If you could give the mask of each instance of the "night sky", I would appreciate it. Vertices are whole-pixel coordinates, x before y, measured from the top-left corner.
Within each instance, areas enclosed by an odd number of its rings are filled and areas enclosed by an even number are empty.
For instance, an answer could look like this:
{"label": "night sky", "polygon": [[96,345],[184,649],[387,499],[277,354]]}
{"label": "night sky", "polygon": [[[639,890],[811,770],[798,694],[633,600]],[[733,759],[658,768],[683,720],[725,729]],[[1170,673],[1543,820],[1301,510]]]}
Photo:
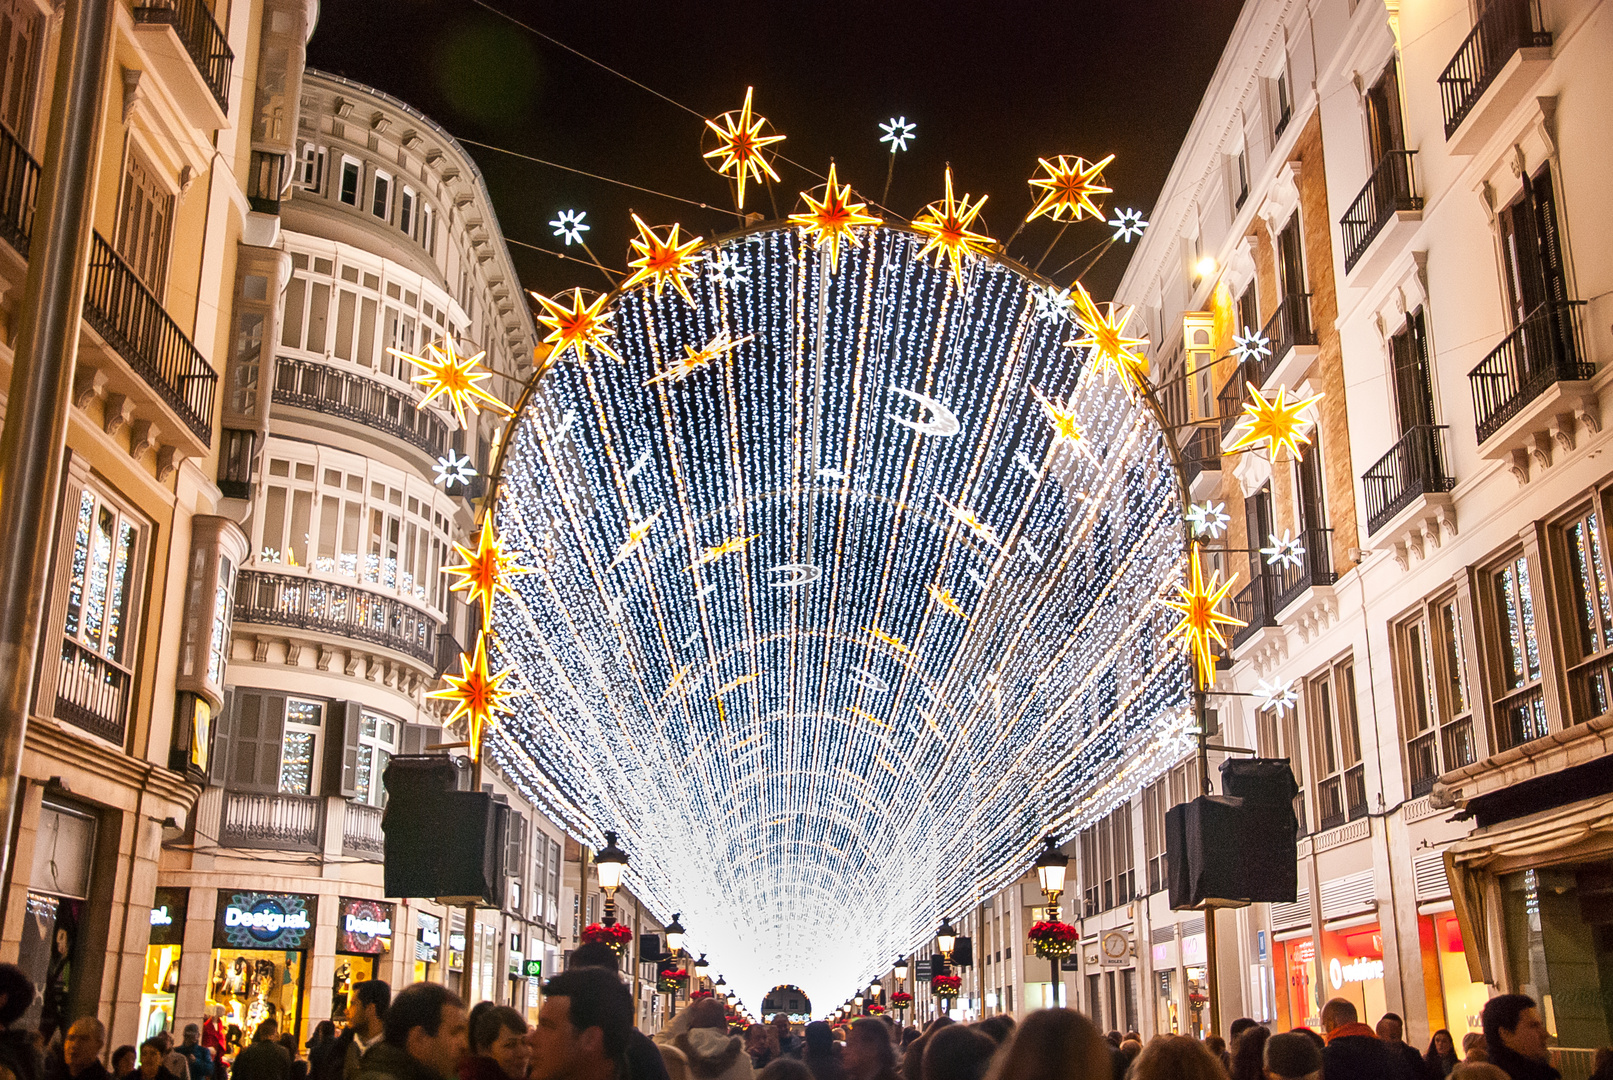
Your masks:
{"label": "night sky", "polygon": [[[648,2],[644,0],[488,0],[489,4],[708,117],[740,107],[747,84],[756,86],[755,108],[787,136],[782,153],[821,174],[836,160],[840,179],[870,201],[879,199],[891,158],[877,124],[900,114],[918,125],[916,139],[897,159],[887,207],[908,218],[942,195],[942,169],[950,161],[959,193],[990,194],[983,219],[991,236],[1006,240],[1029,210],[1038,155],[1118,156],[1106,172],[1106,210],[1134,206],[1148,215],[1236,18],[1239,0],[1081,0],[1041,3]],[[309,65],[378,87],[420,109],[451,133],[718,207],[732,207],[731,187],[701,160],[701,119],[507,21],[472,0],[324,0],[308,53]],[[563,208],[587,211],[589,246],[609,268],[626,266],[630,207],[652,224],[680,223],[706,238],[738,227],[736,216],[556,170],[490,150],[467,147],[480,165],[524,286],[543,292],[605,284],[600,271],[518,245],[566,250],[547,224]],[[1076,271],[1071,262],[1108,238],[1112,229],[1090,219],[1070,227],[1042,268],[1065,285]],[[1116,286],[1131,249],[1116,244],[1083,279],[1100,300]],[[780,160],[774,195],[780,216],[796,210],[797,193],[822,181]],[[1035,265],[1059,229],[1040,218],[1021,232],[1009,254]],[[767,192],[748,189],[746,208],[774,217]]]}

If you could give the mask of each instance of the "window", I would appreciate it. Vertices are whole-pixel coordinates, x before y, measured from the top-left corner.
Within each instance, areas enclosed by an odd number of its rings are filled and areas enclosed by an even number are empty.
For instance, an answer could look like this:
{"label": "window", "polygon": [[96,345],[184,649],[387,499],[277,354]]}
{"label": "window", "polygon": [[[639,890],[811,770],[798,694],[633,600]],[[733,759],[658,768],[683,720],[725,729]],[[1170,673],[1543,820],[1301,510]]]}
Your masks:
{"label": "window", "polygon": [[1311,444],[1294,464],[1295,476],[1295,491],[1299,526],[1305,533],[1305,569],[1312,571],[1330,566],[1328,547],[1331,538],[1327,528],[1320,425],[1313,425],[1310,431]]}
{"label": "window", "polygon": [[161,298],[165,281],[174,198],[171,190],[159,178],[155,170],[131,144],[126,157],[116,243],[118,253],[153,294]]}
{"label": "window", "polygon": [[[1525,174],[1522,194],[1498,215],[1501,237],[1510,317],[1514,326],[1520,326],[1541,312],[1544,305],[1566,303],[1570,298],[1561,249],[1551,168],[1546,164],[1532,178]],[[1544,352],[1552,343],[1551,338],[1542,334],[1538,341],[1525,341],[1525,348]],[[1533,364],[1544,368],[1548,361],[1547,355],[1526,357]],[[1560,344],[1571,350],[1574,346],[1570,340]],[[1571,330],[1565,326],[1559,333],[1570,334]]]}
{"label": "window", "polygon": [[35,90],[38,80],[35,70],[39,56],[43,19],[37,6],[29,0],[0,0],[0,121],[25,144],[29,141]]}
{"label": "window", "polygon": [[398,751],[400,724],[392,719],[366,710],[361,713],[358,754],[355,772],[355,801],[376,806],[384,805],[385,793],[382,778],[388,762]]}
{"label": "window", "polygon": [[145,528],[133,515],[93,488],[83,488],[73,529],[60,670],[55,707],[57,717],[111,740],[121,742],[128,709],[135,655],[135,629],[144,558]]}
{"label": "window", "polygon": [[1235,157],[1235,186],[1236,194],[1234,204],[1234,209],[1241,209],[1247,199],[1249,192],[1249,173],[1247,148],[1240,148]]}
{"label": "window", "polygon": [[1216,359],[1212,343],[1211,327],[1190,316],[1184,329],[1184,338],[1187,343],[1186,358],[1187,369],[1190,374],[1196,418],[1215,417],[1218,411],[1214,381],[1214,368]]}
{"label": "window", "polygon": [[1305,295],[1308,291],[1300,232],[1299,214],[1296,212],[1285,225],[1277,239],[1278,271],[1279,284],[1283,299]]}
{"label": "window", "polygon": [[1355,691],[1353,661],[1346,660],[1307,680],[1306,700],[1311,722],[1311,757],[1317,793],[1318,828],[1325,831],[1365,815],[1368,811]]}
{"label": "window", "polygon": [[[1266,576],[1265,557],[1259,553],[1259,548],[1268,545],[1274,529],[1274,518],[1271,488],[1269,481],[1245,501],[1246,531],[1248,540],[1250,581],[1258,582]],[[1267,615],[1275,615],[1275,611],[1265,611]]]}
{"label": "window", "polygon": [[326,156],[326,149],[310,143],[303,144],[298,168],[297,181],[304,188],[318,193],[323,184]]}
{"label": "window", "polygon": [[420,242],[430,256],[435,254],[435,211],[431,205],[423,203],[420,210],[421,218]]}
{"label": "window", "polygon": [[389,219],[391,206],[391,178],[387,173],[376,171],[373,187],[371,210],[373,215],[384,220]]}
{"label": "window", "polygon": [[1564,611],[1571,721],[1580,723],[1613,711],[1613,604],[1610,600],[1604,535],[1600,527],[1598,502],[1581,508],[1555,529],[1555,556],[1560,569],[1555,578]]}
{"label": "window", "polygon": [[1288,759],[1298,791],[1293,805],[1300,836],[1304,836],[1308,830],[1308,824],[1298,716],[1295,709],[1266,708],[1258,711],[1255,718],[1256,748],[1261,757]]}
{"label": "window", "polygon": [[411,188],[405,186],[401,189],[399,205],[398,227],[407,235],[412,235],[414,222],[415,194]]}
{"label": "window", "polygon": [[1490,613],[1493,645],[1491,665],[1495,673],[1496,700],[1492,703],[1495,747],[1499,752],[1548,734],[1544,700],[1541,663],[1531,586],[1531,569],[1527,555],[1519,550],[1487,573],[1485,584]]}
{"label": "window", "polygon": [[1412,797],[1427,795],[1439,775],[1471,763],[1476,759],[1472,728],[1471,704],[1462,633],[1462,619],[1455,594],[1448,594],[1422,605],[1395,628],[1396,672]]}
{"label": "window", "polygon": [[1080,840],[1081,863],[1080,867],[1085,914],[1094,914],[1131,901],[1135,894],[1134,857],[1132,846],[1132,823],[1130,802],[1125,802],[1093,826],[1083,831]]}
{"label": "window", "polygon": [[361,164],[355,159],[344,157],[342,165],[341,177],[338,197],[341,202],[356,207],[359,203],[359,197],[361,173]]}
{"label": "window", "polygon": [[1163,890],[1168,884],[1167,872],[1165,819],[1167,810],[1167,780],[1163,777],[1144,789],[1143,801],[1145,854],[1148,892],[1153,893]]}
{"label": "window", "polygon": [[1405,324],[1389,340],[1397,417],[1401,434],[1406,434],[1415,428],[1434,425],[1432,385],[1423,312],[1420,308],[1408,314]]}
{"label": "window", "polygon": [[1256,286],[1252,279],[1250,283],[1238,297],[1237,305],[1238,321],[1242,332],[1260,329],[1262,324],[1259,319]]}
{"label": "window", "polygon": [[1276,117],[1273,134],[1275,138],[1280,138],[1287,126],[1292,116],[1292,102],[1288,74],[1285,69],[1274,81],[1273,101]]}
{"label": "window", "polygon": [[1403,124],[1399,90],[1398,63],[1392,59],[1377,82],[1365,92],[1365,101],[1370,164],[1374,169],[1390,153],[1404,148]]}
{"label": "window", "polygon": [[324,714],[323,702],[287,697],[280,766],[278,791],[286,794],[313,795],[314,765]]}

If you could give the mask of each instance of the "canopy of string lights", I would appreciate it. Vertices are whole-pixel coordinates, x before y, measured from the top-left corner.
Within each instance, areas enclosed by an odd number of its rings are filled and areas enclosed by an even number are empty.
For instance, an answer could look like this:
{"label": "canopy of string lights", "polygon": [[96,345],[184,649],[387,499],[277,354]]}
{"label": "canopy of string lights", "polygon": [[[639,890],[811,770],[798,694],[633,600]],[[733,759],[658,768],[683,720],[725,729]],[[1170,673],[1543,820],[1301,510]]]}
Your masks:
{"label": "canopy of string lights", "polygon": [[595,840],[612,828],[632,857],[624,884],[662,916],[680,911],[691,944],[751,1002],[785,981],[827,1001],[928,940],[936,923],[1027,871],[1047,833],[1067,838],[1136,791],[1192,740],[1190,658],[1167,636],[1178,618],[1165,604],[1184,567],[1184,503],[1158,416],[1143,397],[1069,343],[1080,336],[1070,298],[1005,259],[969,253],[951,266],[922,254],[927,237],[901,227],[866,227],[833,253],[778,223],[686,251],[678,276],[617,291],[597,311],[610,336],[557,360],[521,401],[505,441],[494,514],[505,551],[524,568],[493,616],[490,657],[510,674],[511,712],[489,731],[484,753],[577,836]]}

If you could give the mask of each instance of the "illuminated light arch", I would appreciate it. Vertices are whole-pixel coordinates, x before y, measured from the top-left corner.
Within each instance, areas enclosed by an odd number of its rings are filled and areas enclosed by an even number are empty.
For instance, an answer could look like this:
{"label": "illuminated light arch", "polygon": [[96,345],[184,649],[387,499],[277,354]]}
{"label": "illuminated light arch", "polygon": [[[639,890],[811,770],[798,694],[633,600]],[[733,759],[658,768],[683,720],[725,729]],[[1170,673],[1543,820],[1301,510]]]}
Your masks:
{"label": "illuminated light arch", "polygon": [[[801,230],[779,223],[708,244],[691,257],[741,266],[743,282],[691,272],[688,297],[645,285],[612,295],[607,305],[617,359],[593,349],[551,367],[526,392],[503,444],[493,513],[507,550],[526,568],[495,612],[496,655],[521,691],[486,754],[572,833],[595,844],[612,828],[632,855],[626,884],[663,916],[679,910],[691,940],[747,1001],[784,982],[828,1001],[929,939],[937,922],[1025,873],[1049,832],[1067,839],[1154,777],[1191,740],[1191,661],[1168,635],[1176,616],[1165,604],[1184,567],[1184,504],[1162,424],[1149,403],[1066,343],[1081,332],[1073,319],[1040,316],[1046,283],[998,256],[968,256],[960,270],[921,255],[925,237],[894,227],[865,228],[834,269]],[[673,382],[654,377],[722,335],[739,344]],[[1049,425],[1042,400],[1066,403],[1084,438],[1077,453]],[[774,566],[811,566],[820,573],[792,588],[774,588]],[[968,612],[963,619],[934,602],[936,584]]]}

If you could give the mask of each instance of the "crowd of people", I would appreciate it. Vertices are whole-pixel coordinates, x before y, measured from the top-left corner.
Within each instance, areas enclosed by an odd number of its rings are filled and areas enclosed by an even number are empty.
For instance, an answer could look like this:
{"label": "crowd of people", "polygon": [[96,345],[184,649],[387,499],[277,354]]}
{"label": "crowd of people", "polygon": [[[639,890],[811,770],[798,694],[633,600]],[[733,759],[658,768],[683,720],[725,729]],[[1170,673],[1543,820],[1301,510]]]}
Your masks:
{"label": "crowd of people", "polygon": [[[1321,1033],[1304,1027],[1279,1034],[1248,1018],[1232,1022],[1228,1038],[1104,1033],[1075,1009],[1036,1010],[1019,1023],[1004,1014],[967,1024],[943,1016],[920,1030],[883,1017],[861,1017],[839,1027],[819,1020],[798,1029],[785,1015],[741,1029],[721,1001],[708,996],[689,1003],[653,1039],[635,1028],[633,998],[619,976],[615,954],[605,945],[586,945],[572,954],[567,970],[548,981],[535,1025],[514,1009],[483,1001],[470,1009],[442,984],[416,983],[393,995],[387,983],[373,980],[353,987],[340,1033],[331,1021],[320,1021],[301,1056],[295,1038],[267,1019],[233,1060],[227,1060],[197,1025],[187,1025],[177,1046],[164,1035],[116,1048],[105,1066],[106,1030],[98,1018],[80,1016],[49,1047],[18,1022],[37,997],[32,983],[13,965],[0,965],[0,1080],[504,1080],[1357,1080],[1559,1080],[1548,1051],[1546,1028],[1534,1000],[1516,993],[1494,997],[1483,1007],[1482,1032],[1468,1033],[1458,1046],[1449,1031],[1436,1031],[1425,1053],[1403,1041],[1403,1020],[1390,1012],[1369,1028],[1348,1000],[1333,999],[1320,1011]],[[1613,1048],[1598,1053],[1592,1080],[1613,1080]]]}

